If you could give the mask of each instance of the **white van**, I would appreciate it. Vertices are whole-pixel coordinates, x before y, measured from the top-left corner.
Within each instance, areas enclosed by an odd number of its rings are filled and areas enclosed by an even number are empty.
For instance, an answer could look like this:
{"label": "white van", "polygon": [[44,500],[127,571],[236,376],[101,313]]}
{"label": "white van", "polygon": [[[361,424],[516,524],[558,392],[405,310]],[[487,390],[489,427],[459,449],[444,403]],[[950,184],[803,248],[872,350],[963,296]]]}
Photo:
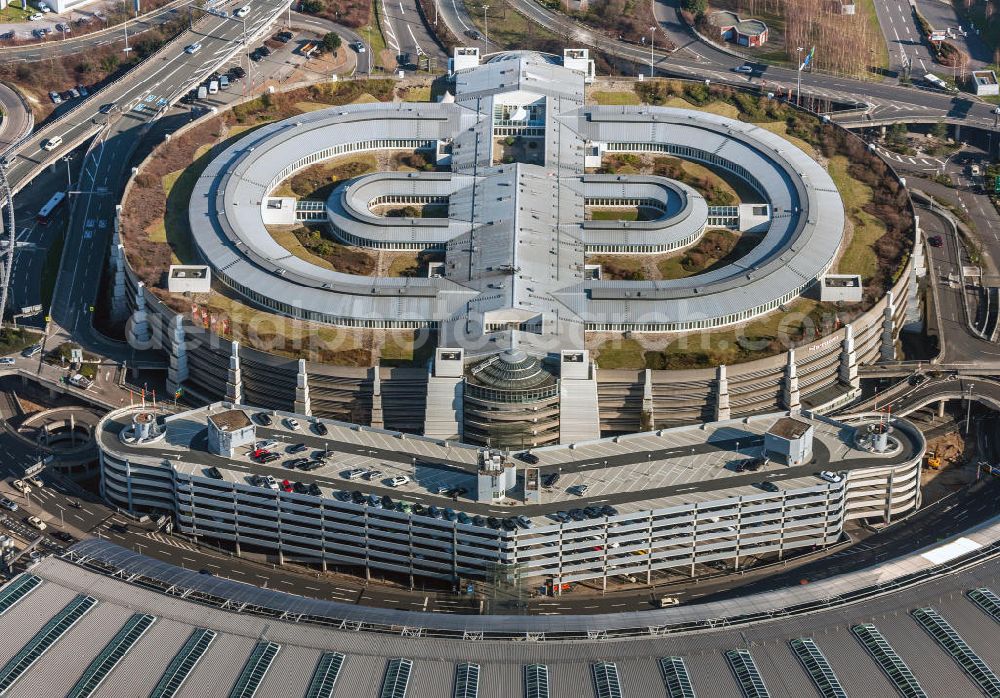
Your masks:
{"label": "white van", "polygon": [[243,18],[249,13],[250,9],[250,5],[245,5],[234,11],[233,15],[238,18]]}
{"label": "white van", "polygon": [[42,148],[47,151],[52,151],[59,147],[63,142],[62,137],[58,136],[53,136],[45,141],[42,145]]}
{"label": "white van", "polygon": [[198,99],[205,99],[208,93],[207,89],[204,85],[198,86],[197,95]]}
{"label": "white van", "polygon": [[219,93],[219,84],[217,80],[211,80],[208,84],[208,93],[213,95]]}

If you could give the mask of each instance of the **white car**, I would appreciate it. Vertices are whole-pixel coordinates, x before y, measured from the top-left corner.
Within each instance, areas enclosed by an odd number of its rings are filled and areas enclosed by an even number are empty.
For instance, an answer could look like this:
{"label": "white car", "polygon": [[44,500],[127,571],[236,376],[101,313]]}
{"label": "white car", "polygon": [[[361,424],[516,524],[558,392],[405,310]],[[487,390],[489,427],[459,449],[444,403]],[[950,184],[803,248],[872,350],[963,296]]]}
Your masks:
{"label": "white car", "polygon": [[276,480],[273,476],[268,475],[264,477],[264,485],[269,488],[276,491],[280,488]]}
{"label": "white car", "polygon": [[843,480],[843,476],[831,471],[823,471],[819,473],[819,477],[825,481],[829,482],[834,484],[839,483]]}
{"label": "white car", "polygon": [[202,46],[200,43],[196,42],[185,47],[184,51],[187,53],[192,55],[195,54],[201,50]]}
{"label": "white car", "polygon": [[366,47],[364,43],[360,41],[358,41],[353,44],[353,47],[357,53],[361,54],[366,53]]}
{"label": "white car", "polygon": [[28,494],[32,491],[30,486],[26,483],[20,479],[16,479],[11,482],[13,488],[17,490],[23,494]]}
{"label": "white car", "polygon": [[405,475],[398,475],[391,478],[388,482],[388,484],[393,487],[399,487],[406,484],[410,482],[410,478]]}
{"label": "white car", "polygon": [[51,12],[51,8],[44,2],[39,2],[38,4],[38,8],[41,12],[46,14]]}
{"label": "white car", "polygon": [[752,65],[743,64],[745,65],[738,66],[734,68],[734,72],[748,74],[753,72],[754,68]]}
{"label": "white car", "polygon": [[36,476],[28,476],[24,478],[25,481],[36,488],[40,489],[44,487],[44,484],[42,480]]}
{"label": "white car", "polygon": [[43,19],[43,14],[41,13],[33,13],[29,18],[30,21],[39,21]]}
{"label": "white car", "polygon": [[16,360],[12,357],[0,357],[0,365],[14,365]]}
{"label": "white car", "polygon": [[250,5],[244,5],[238,9],[233,12],[233,15],[238,18],[242,18],[246,16],[250,11]]}
{"label": "white car", "polygon": [[42,521],[38,516],[32,516],[27,518],[27,523],[34,528],[40,531],[44,531],[47,527],[46,523]]}
{"label": "white car", "polygon": [[269,450],[278,446],[278,442],[271,440],[262,440],[255,443],[255,449],[260,450]]}
{"label": "white car", "polygon": [[286,418],[286,424],[290,429],[297,430],[300,428],[299,422],[293,418]]}

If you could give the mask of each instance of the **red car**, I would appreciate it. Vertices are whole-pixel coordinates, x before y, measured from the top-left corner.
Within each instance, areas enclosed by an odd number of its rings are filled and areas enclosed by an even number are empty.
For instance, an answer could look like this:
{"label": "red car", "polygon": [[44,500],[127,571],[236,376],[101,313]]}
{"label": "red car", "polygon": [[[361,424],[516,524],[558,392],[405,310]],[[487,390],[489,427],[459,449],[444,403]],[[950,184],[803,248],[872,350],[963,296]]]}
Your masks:
{"label": "red car", "polygon": [[293,486],[288,479],[282,481],[281,485],[281,489],[286,492],[293,492]]}
{"label": "red car", "polygon": [[254,449],[250,456],[254,459],[259,459],[268,454],[270,452],[265,449]]}

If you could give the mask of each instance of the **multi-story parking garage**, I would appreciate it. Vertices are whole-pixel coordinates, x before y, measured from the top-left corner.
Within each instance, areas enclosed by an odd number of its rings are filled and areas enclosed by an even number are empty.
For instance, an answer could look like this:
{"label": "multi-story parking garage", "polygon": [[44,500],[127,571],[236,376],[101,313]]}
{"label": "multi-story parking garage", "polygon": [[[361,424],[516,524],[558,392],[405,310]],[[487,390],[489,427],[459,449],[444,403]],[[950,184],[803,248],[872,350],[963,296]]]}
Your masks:
{"label": "multi-story parking garage", "polygon": [[[794,551],[837,542],[848,520],[891,521],[920,505],[919,470],[925,442],[917,429],[900,419],[881,443],[865,426],[857,429],[825,419],[777,414],[532,450],[532,463],[506,460],[498,451],[220,403],[188,412],[157,419],[132,407],[108,414],[98,429],[102,468],[102,493],[109,501],[128,510],[167,513],[186,534],[229,542],[237,550],[263,551],[284,560],[355,567],[452,580],[489,577],[501,569],[525,579],[556,584],[621,577],[649,583],[666,571],[695,575],[700,565],[722,562],[738,569],[746,556],[780,558]],[[261,439],[278,458],[264,465],[250,455]]]}

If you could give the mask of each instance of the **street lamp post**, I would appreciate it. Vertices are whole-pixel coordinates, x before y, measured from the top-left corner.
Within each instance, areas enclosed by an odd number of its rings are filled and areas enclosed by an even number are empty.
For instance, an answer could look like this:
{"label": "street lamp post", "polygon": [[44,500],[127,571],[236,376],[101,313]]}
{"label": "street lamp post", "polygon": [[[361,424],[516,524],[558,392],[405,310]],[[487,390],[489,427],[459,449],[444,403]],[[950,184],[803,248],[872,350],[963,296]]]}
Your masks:
{"label": "street lamp post", "polygon": [[654,78],[654,53],[655,31],[655,27],[651,26],[649,27],[650,33],[650,78]]}
{"label": "street lamp post", "polygon": [[127,30],[128,14],[126,9],[126,14],[124,22],[124,42],[125,44],[123,52],[127,54],[131,51],[130,47],[128,45],[128,37]]}
{"label": "street lamp post", "polygon": [[489,53],[488,44],[488,17],[487,12],[489,8],[489,5],[483,5],[484,19],[484,28],[485,32],[484,41],[484,55]]}
{"label": "street lamp post", "polygon": [[804,47],[797,47],[797,58],[798,62],[797,69],[796,105],[796,106],[800,106],[801,80],[802,65],[801,60],[801,55]]}
{"label": "street lamp post", "polygon": [[67,183],[67,193],[72,190],[72,183],[71,174],[70,163],[72,159],[72,155],[67,155],[62,158],[66,165]]}
{"label": "street lamp post", "polygon": [[970,385],[967,392],[966,396],[967,404],[967,413],[965,427],[965,433],[967,437],[969,431],[971,412],[971,406],[973,390],[973,386]]}

